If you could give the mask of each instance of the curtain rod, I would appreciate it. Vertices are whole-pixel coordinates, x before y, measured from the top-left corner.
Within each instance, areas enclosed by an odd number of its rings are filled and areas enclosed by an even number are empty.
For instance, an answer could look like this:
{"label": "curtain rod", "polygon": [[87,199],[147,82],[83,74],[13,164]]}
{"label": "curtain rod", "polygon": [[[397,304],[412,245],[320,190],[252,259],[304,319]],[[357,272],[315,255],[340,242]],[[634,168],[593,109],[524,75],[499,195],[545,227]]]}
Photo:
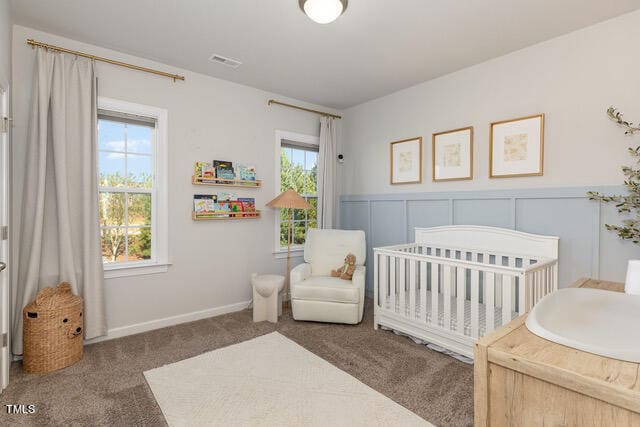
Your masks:
{"label": "curtain rod", "polygon": [[311,109],[306,108],[277,101],[273,99],[268,100],[268,105],[275,104],[304,111],[313,113],[338,119],[341,119],[342,117],[338,115],[336,115],[329,113]]}
{"label": "curtain rod", "polygon": [[37,46],[52,50],[71,54],[115,65],[158,75],[170,78],[175,81],[180,80],[184,81],[185,77],[181,75],[169,73],[149,68],[131,64],[119,61],[97,56],[52,45],[31,39],[27,39],[27,43],[33,47]]}

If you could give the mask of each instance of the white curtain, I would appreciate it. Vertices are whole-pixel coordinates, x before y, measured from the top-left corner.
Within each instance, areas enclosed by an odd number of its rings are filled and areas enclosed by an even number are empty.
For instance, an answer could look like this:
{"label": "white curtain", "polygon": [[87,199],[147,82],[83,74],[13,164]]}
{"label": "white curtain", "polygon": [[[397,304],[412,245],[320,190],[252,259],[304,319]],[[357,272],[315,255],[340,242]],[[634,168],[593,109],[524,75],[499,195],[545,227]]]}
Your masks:
{"label": "white curtain", "polygon": [[333,228],[334,209],[336,193],[336,176],[337,142],[336,119],[332,117],[323,116],[320,121],[320,135],[317,178],[318,188],[318,227],[330,229]]}
{"label": "white curtain", "polygon": [[103,292],[103,271],[100,240],[98,198],[96,142],[97,109],[96,100],[96,82],[93,62],[58,53],[38,49],[33,83],[31,112],[28,134],[22,210],[13,329],[13,354],[22,354],[22,308],[34,298],[39,289],[66,281],[71,284],[74,292],[84,298],[84,332],[86,339],[106,334],[106,325]]}

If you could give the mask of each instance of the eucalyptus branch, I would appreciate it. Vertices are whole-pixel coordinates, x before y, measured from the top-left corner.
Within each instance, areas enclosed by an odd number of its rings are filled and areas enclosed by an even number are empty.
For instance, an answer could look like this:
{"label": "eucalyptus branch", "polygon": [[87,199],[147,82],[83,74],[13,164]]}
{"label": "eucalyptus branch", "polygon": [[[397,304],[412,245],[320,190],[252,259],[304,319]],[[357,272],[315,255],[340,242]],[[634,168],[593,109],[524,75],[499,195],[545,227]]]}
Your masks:
{"label": "eucalyptus branch", "polygon": [[[610,231],[616,232],[619,237],[624,240],[630,240],[634,243],[640,243],[640,146],[633,148],[627,148],[628,153],[635,161],[635,167],[629,166],[623,166],[622,171],[625,177],[624,185],[627,190],[628,195],[604,195],[597,192],[588,192],[587,197],[591,200],[598,201],[602,203],[610,203],[614,205],[618,213],[630,216],[632,217],[621,220],[622,224],[618,225],[605,224],[606,229]],[[634,126],[633,124],[622,119],[622,114],[613,107],[608,107],[607,112],[609,118],[625,128],[625,134],[630,135],[640,131],[640,127]]]}
{"label": "eucalyptus branch", "polygon": [[623,115],[615,107],[611,106],[607,109],[607,114],[612,120],[617,122],[618,124],[626,129],[625,134],[632,134],[636,132],[640,131],[640,127],[634,126],[633,127],[633,123],[623,120],[622,117]]}

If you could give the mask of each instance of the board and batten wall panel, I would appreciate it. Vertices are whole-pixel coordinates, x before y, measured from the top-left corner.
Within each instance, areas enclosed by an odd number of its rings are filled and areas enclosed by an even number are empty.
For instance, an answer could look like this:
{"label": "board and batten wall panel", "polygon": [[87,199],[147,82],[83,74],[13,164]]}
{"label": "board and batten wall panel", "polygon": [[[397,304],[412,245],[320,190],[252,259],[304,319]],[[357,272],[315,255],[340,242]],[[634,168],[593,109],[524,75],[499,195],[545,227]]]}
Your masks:
{"label": "board and batten wall panel", "polygon": [[373,295],[373,248],[403,243],[414,242],[414,227],[428,227],[454,224],[498,226],[536,234],[560,236],[559,249],[559,287],[565,287],[581,277],[603,278],[616,281],[624,281],[627,260],[640,257],[640,246],[621,241],[615,234],[605,229],[604,223],[618,223],[620,219],[613,207],[588,200],[585,196],[587,191],[594,190],[606,193],[617,193],[623,190],[620,186],[583,187],[463,192],[446,192],[341,196],[342,229],[363,229],[367,234],[368,257],[367,264],[367,295]]}

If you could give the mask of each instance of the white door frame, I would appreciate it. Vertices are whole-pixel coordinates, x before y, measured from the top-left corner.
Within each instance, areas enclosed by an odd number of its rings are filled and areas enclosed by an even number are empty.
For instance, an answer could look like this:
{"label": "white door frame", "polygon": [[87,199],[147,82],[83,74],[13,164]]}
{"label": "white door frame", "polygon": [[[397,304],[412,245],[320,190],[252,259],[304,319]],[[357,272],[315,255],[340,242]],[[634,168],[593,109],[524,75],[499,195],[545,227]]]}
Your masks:
{"label": "white door frame", "polygon": [[8,236],[9,214],[8,208],[9,202],[9,182],[11,121],[9,117],[9,86],[7,82],[0,81],[0,129],[0,263],[4,264],[0,273],[0,392],[9,385],[9,370],[11,361],[10,342],[10,284],[8,267],[9,261],[9,243]]}

